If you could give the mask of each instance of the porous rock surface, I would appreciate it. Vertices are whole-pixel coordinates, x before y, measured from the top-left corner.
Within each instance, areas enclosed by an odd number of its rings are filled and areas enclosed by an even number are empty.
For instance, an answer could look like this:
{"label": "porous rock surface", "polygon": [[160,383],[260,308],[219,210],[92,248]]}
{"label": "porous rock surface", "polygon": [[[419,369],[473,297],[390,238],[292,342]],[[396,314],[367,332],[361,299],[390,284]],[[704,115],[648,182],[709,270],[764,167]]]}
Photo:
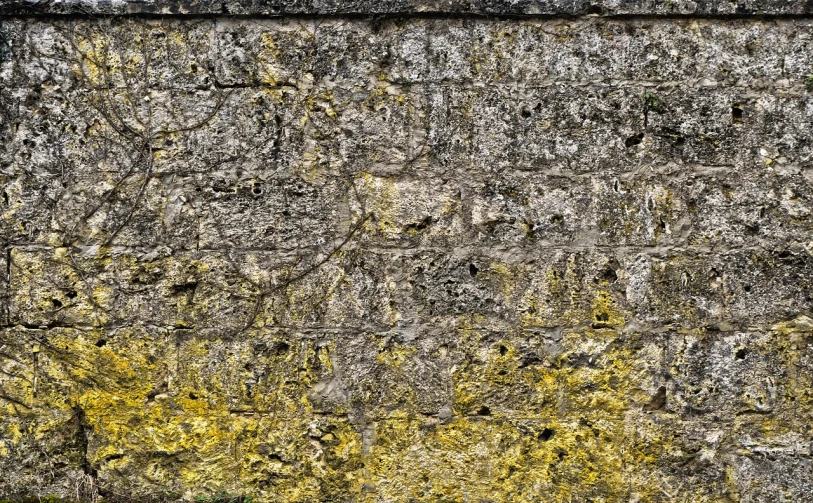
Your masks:
{"label": "porous rock surface", "polygon": [[813,494],[813,38],[813,3],[800,1],[364,1],[22,2],[0,1],[0,287],[0,499],[49,497],[73,501],[446,502],[810,502]]}

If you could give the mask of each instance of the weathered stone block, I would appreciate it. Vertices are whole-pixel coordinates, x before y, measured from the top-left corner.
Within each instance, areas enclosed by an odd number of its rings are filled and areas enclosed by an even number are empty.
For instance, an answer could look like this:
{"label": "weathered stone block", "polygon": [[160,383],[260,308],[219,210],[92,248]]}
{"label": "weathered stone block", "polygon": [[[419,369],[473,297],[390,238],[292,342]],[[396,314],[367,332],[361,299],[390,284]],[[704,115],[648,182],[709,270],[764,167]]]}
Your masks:
{"label": "weathered stone block", "polygon": [[141,21],[127,18],[111,19],[100,18],[89,23],[78,23],[70,21],[55,21],[31,20],[13,30],[14,35],[9,45],[15,71],[3,82],[12,87],[34,87],[45,84],[63,87],[130,88],[141,86],[183,89],[206,89],[214,84],[214,23],[206,19],[189,22],[172,20]]}
{"label": "weathered stone block", "polygon": [[[17,411],[3,416],[4,438],[4,472],[11,475],[0,480],[0,489],[11,496],[34,484],[55,492],[81,486],[87,465],[96,467],[94,476],[101,483],[116,487],[130,487],[132,497],[180,497],[187,487],[242,490],[247,483],[259,497],[280,500],[330,499],[347,496],[360,464],[361,439],[346,418],[325,416],[311,420],[298,411],[293,391],[271,385],[281,402],[265,395],[256,410],[241,407],[238,401],[266,388],[261,375],[275,368],[272,379],[283,378],[282,370],[294,354],[311,359],[291,346],[262,346],[263,337],[242,345],[197,338],[182,331],[120,327],[109,331],[57,329],[43,331],[14,329],[3,333],[5,346],[12,344],[19,359],[2,358],[4,391],[15,392],[10,383],[22,390],[16,397],[3,396],[4,410]],[[38,453],[36,465],[29,471],[18,471],[10,464],[22,460],[25,447]],[[172,468],[179,462],[191,467],[189,471]],[[239,375],[221,373],[224,366]],[[244,367],[249,354],[254,366]],[[329,484],[323,475],[332,472]],[[308,381],[297,376],[301,386]]]}

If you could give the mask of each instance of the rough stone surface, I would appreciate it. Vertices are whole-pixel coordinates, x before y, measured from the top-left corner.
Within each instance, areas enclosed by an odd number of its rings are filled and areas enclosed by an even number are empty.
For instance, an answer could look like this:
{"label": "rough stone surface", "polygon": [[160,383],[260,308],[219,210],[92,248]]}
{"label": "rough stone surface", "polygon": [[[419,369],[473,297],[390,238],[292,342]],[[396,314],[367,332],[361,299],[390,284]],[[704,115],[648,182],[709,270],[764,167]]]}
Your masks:
{"label": "rough stone surface", "polygon": [[161,0],[1,0],[0,13],[16,15],[46,14],[111,15],[141,14],[176,15],[233,15],[275,17],[295,15],[387,15],[442,14],[522,17],[531,16],[627,15],[684,16],[702,15],[713,16],[792,15],[812,14],[813,6],[809,0],[671,0],[667,1],[645,0],[188,0],[172,2]]}
{"label": "rough stone surface", "polygon": [[813,26],[811,2],[465,1],[291,2],[0,2],[0,329],[0,500],[47,501],[370,502],[809,502],[813,491]]}

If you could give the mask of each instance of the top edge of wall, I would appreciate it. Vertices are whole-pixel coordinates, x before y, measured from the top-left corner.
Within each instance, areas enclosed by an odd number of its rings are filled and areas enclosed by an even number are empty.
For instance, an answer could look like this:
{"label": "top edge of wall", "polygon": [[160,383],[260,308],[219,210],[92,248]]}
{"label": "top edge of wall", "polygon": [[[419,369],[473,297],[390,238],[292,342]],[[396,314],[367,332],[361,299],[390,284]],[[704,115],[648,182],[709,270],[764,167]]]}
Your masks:
{"label": "top edge of wall", "polygon": [[722,16],[742,17],[753,16],[800,16],[813,14],[813,0],[545,0],[184,0],[178,1],[156,0],[0,0],[0,16],[39,16],[62,15],[97,16],[142,15],[175,16],[246,16],[269,17],[296,16],[462,15],[518,17],[599,15],[604,16],[685,16],[689,17]]}

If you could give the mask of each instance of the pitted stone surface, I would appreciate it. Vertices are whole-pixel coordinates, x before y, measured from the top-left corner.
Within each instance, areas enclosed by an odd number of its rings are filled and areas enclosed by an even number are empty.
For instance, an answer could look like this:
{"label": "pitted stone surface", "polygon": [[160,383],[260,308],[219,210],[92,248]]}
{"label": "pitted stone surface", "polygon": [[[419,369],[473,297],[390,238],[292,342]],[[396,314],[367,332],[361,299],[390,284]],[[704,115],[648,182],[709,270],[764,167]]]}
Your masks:
{"label": "pitted stone surface", "polygon": [[0,500],[52,497],[51,501],[380,501],[807,502],[813,492],[813,146],[813,25],[809,2],[537,2],[414,2],[2,2],[0,8],[0,274]]}
{"label": "pitted stone surface", "polygon": [[725,16],[774,15],[800,15],[813,13],[813,6],[806,0],[682,0],[661,2],[650,0],[187,0],[176,2],[161,0],[4,0],[0,5],[0,13],[18,15],[56,14],[101,15],[149,14],[172,15],[234,15],[276,17],[295,15],[360,15],[471,14],[485,16],[568,16],[591,15]]}

